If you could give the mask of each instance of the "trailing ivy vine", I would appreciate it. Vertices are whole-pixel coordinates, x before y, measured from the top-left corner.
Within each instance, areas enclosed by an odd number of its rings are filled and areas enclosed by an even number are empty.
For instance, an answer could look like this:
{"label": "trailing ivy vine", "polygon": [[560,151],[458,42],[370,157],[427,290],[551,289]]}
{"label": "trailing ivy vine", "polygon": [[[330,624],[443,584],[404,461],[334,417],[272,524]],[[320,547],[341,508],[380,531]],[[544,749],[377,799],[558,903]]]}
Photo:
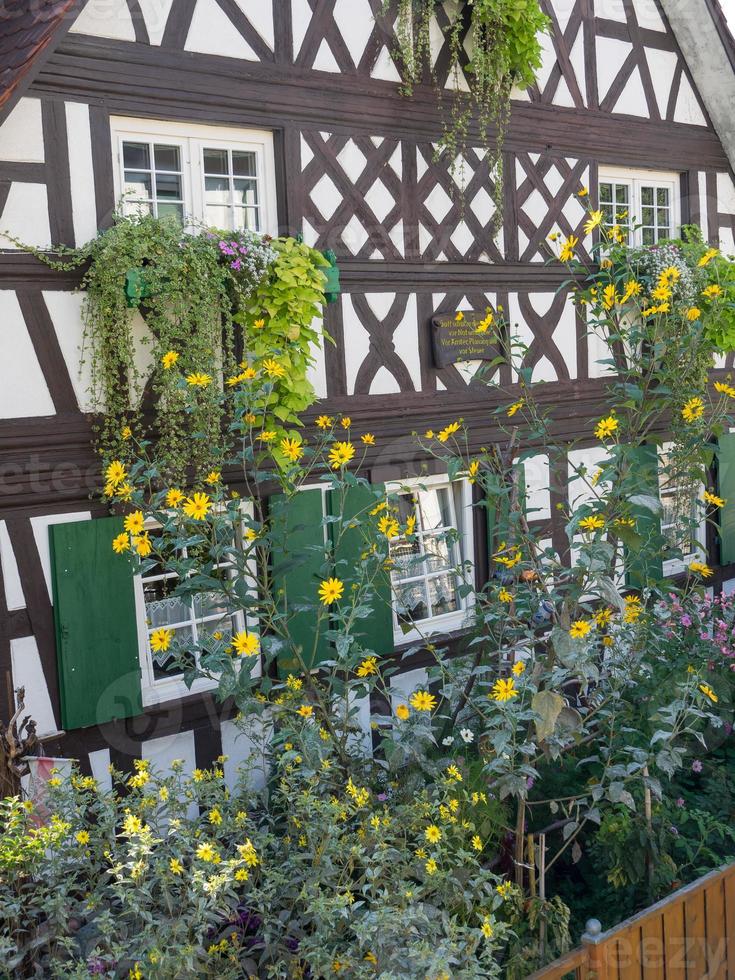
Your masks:
{"label": "trailing ivy vine", "polygon": [[[537,0],[464,0],[453,4],[444,36],[448,43],[451,87],[448,109],[445,104],[445,94],[437,83],[432,54],[432,24],[439,5],[446,11],[446,7],[435,0],[398,0],[395,30],[403,73],[403,92],[411,96],[416,84],[428,79],[433,80],[440,103],[444,107],[443,132],[438,151],[447,153],[453,169],[461,165],[467,148],[473,139],[472,122],[476,117],[482,145],[488,155],[489,169],[495,180],[496,224],[502,213],[503,176],[502,149],[510,113],[510,96],[513,85],[525,89],[534,83],[536,70],[541,66],[541,47],[538,35],[548,29],[549,19],[542,11]],[[466,71],[470,77],[470,96],[463,90],[463,62],[466,50],[470,51]],[[393,9],[395,0],[385,0],[385,10]]]}

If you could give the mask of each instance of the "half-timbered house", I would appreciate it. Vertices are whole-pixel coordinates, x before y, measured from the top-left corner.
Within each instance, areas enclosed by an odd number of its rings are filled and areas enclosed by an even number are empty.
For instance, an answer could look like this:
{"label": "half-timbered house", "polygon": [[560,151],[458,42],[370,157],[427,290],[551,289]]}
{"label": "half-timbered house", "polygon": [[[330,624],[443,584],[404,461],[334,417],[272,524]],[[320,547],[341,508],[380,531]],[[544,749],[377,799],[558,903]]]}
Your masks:
{"label": "half-timbered house", "polygon": [[[480,147],[466,153],[462,202],[449,161],[435,152],[442,125],[432,86],[419,86],[409,103],[401,93],[392,14],[380,0],[6,0],[0,11],[0,230],[39,248],[82,244],[107,225],[122,192],[133,190],[157,214],[187,212],[219,226],[249,225],[268,233],[302,234],[307,243],[337,252],[343,294],[327,308],[326,327],[338,343],[318,353],[313,375],[323,410],[342,411],[378,439],[368,458],[373,482],[409,479],[422,461],[411,433],[464,417],[477,447],[498,438],[491,412],[498,402],[487,387],[473,383],[473,362],[439,365],[432,353],[430,323],[435,314],[500,306],[527,345],[526,363],[545,384],[540,397],[552,407],[559,441],[583,438],[602,405],[604,382],[595,344],[560,286],[565,270],[548,263],[550,231],[576,235],[588,249],[579,187],[588,186],[592,200],[626,202],[641,218],[646,243],[674,234],[683,222],[698,223],[711,243],[735,250],[735,122],[735,49],[716,0],[542,0],[552,21],[535,87],[515,97],[504,150],[503,226],[493,237],[493,179]],[[53,271],[5,238],[0,244],[0,703],[6,716],[21,685],[49,753],[76,757],[104,782],[110,761],[123,768],[141,756],[163,764],[176,757],[203,768],[224,752],[232,768],[245,753],[227,709],[217,705],[205,683],[190,691],[153,656],[148,643],[146,603],[156,601],[155,584],[114,572],[108,536],[88,531],[105,512],[97,492],[100,465],[93,449],[77,275]],[[462,639],[463,603],[440,572],[400,585],[396,598],[429,626]],[[427,506],[462,530],[460,547],[482,576],[488,565],[486,534],[469,515],[469,487],[451,492],[443,474],[432,472],[426,484]],[[553,517],[566,495],[567,468],[540,456],[525,464],[534,515],[562,554],[569,544]],[[726,508],[722,546],[710,540],[716,589],[726,587],[735,550]],[[450,71],[441,29],[448,15],[438,3],[433,33],[435,70],[442,85]],[[420,654],[396,683],[411,687],[423,674]],[[399,649],[405,638],[397,628],[387,645]],[[504,367],[501,382],[510,390],[517,379]],[[115,672],[126,673],[124,699]],[[73,630],[84,622],[84,642]]]}

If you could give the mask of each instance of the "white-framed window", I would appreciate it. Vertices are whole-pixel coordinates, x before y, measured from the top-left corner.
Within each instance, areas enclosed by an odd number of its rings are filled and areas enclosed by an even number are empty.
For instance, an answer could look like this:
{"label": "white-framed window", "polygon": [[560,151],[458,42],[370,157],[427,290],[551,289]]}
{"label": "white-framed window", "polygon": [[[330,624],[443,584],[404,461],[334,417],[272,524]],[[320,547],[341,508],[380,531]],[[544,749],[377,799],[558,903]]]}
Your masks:
{"label": "white-framed window", "polygon": [[[166,651],[153,651],[149,637],[155,630],[163,628],[172,629],[176,640],[187,643],[198,644],[217,633],[222,635],[223,641],[245,628],[257,631],[257,626],[239,610],[233,610],[224,592],[208,591],[196,594],[188,604],[183,597],[172,595],[179,577],[175,572],[167,571],[158,563],[145,572],[134,577],[134,585],[141,678],[142,701],[145,707],[217,687],[215,678],[198,677],[189,688],[185,683],[180,660],[171,647]],[[232,563],[225,561],[215,566],[226,576],[232,568]],[[155,538],[157,525],[154,521],[147,521],[146,526],[151,538]],[[181,558],[188,557],[185,547],[180,553]],[[243,512],[249,506],[243,503]]]}
{"label": "white-framed window", "polygon": [[225,230],[246,230],[277,235],[277,226],[273,137],[270,132],[113,116],[111,120],[116,200],[121,200],[124,213],[149,212],[156,216],[175,215],[187,226],[197,221]]}
{"label": "white-framed window", "polygon": [[618,225],[628,231],[628,243],[636,245],[652,245],[662,239],[674,237],[678,232],[680,221],[679,173],[600,167],[598,181],[599,206],[606,226]]}
{"label": "white-framed window", "polygon": [[473,559],[472,491],[468,480],[449,481],[447,476],[439,475],[386,484],[386,488],[391,504],[398,507],[398,517],[402,528],[412,516],[415,521],[415,534],[391,540],[390,552],[393,562],[391,573],[393,600],[394,635],[397,642],[404,642],[432,632],[447,632],[462,626],[467,618],[469,600],[461,595],[460,588],[464,581],[461,571],[464,563]]}
{"label": "white-framed window", "polygon": [[[706,560],[706,525],[702,503],[704,486],[694,486],[682,476],[678,477],[671,467],[669,453],[671,443],[664,443],[659,450],[659,495],[662,507],[661,518],[661,532],[665,540],[663,570],[665,576],[674,575],[684,571],[693,560]],[[682,552],[680,557],[666,558],[667,550],[676,550]]]}

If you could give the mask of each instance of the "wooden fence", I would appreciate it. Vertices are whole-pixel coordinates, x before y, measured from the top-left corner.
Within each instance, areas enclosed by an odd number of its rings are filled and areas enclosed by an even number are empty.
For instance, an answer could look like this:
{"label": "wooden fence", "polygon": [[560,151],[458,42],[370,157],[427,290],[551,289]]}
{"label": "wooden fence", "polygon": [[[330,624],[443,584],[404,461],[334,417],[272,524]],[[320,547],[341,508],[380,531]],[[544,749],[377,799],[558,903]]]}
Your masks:
{"label": "wooden fence", "polygon": [[588,923],[582,946],[533,974],[528,980],[561,980],[569,977],[575,980],[735,980],[735,863],[714,871],[606,932],[602,932],[599,922],[592,920]]}

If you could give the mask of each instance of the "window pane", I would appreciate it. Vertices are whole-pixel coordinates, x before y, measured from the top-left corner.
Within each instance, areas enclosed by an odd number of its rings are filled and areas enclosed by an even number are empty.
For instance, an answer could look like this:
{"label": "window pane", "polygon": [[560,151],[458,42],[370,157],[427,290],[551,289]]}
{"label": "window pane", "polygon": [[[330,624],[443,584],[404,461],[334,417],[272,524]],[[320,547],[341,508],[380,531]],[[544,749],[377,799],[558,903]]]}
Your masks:
{"label": "window pane", "polygon": [[123,142],[123,161],[125,169],[151,169],[150,158],[150,152],[148,144],[143,143]]}
{"label": "window pane", "polygon": [[600,183],[599,188],[599,199],[601,204],[612,202],[612,184],[608,183]]}
{"label": "window pane", "polygon": [[175,217],[183,223],[183,204],[178,204],[159,202],[157,206],[157,212],[159,217]]}
{"label": "window pane", "polygon": [[429,614],[426,587],[423,582],[416,582],[409,585],[400,586],[396,589],[395,610],[399,622],[411,623],[428,618]]}
{"label": "window pane", "polygon": [[654,187],[641,187],[641,201],[642,205],[654,205]]}
{"label": "window pane", "polygon": [[653,226],[655,222],[654,221],[654,217],[655,211],[653,207],[645,207],[645,205],[642,209],[642,213],[641,218],[643,224],[647,226]]}
{"label": "window pane", "polygon": [[257,175],[256,164],[256,153],[249,151],[232,151],[233,173],[236,176],[254,177]]}
{"label": "window pane", "polygon": [[151,175],[145,173],[130,171],[126,171],[124,178],[125,182],[124,189],[125,194],[136,198],[149,199],[152,197]]}
{"label": "window pane", "polygon": [[194,610],[194,614],[197,620],[214,616],[221,618],[231,613],[231,608],[226,596],[223,593],[211,592],[199,594],[195,596],[193,606]]}
{"label": "window pane", "polygon": [[668,207],[669,203],[669,192],[668,188],[657,188],[656,192],[657,202],[658,206],[664,206]]}
{"label": "window pane", "polygon": [[170,174],[163,174],[156,172],[156,197],[161,198],[178,201],[182,200],[182,195],[181,176]]}
{"label": "window pane", "polygon": [[223,204],[228,205],[230,202],[230,191],[228,178],[224,177],[205,177],[205,184],[206,200],[207,204]]}
{"label": "window pane", "polygon": [[660,232],[667,233],[670,227],[669,220],[669,208],[657,208],[657,222]]}
{"label": "window pane", "polygon": [[655,244],[655,234],[653,228],[642,228],[642,243],[645,245],[651,245]]}
{"label": "window pane", "polygon": [[126,215],[132,215],[153,214],[153,207],[151,202],[145,202],[128,200],[124,200],[122,205],[123,213]]}
{"label": "window pane", "polygon": [[234,219],[235,223],[235,228],[240,229],[244,229],[252,231],[260,231],[260,223],[259,210],[256,208],[246,208],[236,207]]}
{"label": "window pane", "polygon": [[219,149],[206,148],[203,150],[204,168],[205,173],[227,175],[229,172],[227,150]]}
{"label": "window pane", "polygon": [[176,146],[160,145],[156,144],[154,149],[155,165],[155,170],[160,170],[181,172],[180,148]]}
{"label": "window pane", "polygon": [[234,180],[234,203],[251,207],[257,207],[259,202],[258,199],[257,182],[255,180],[241,179]]}
{"label": "window pane", "polygon": [[629,190],[628,185],[622,184],[617,184],[615,190],[615,199],[617,204],[627,206],[629,203]]}
{"label": "window pane", "polygon": [[434,536],[426,536],[423,540],[424,549],[428,557],[424,567],[429,572],[434,572],[446,569],[451,567],[449,548],[447,541],[444,537]]}
{"label": "window pane", "polygon": [[216,206],[208,205],[206,209],[206,219],[208,224],[212,227],[227,230],[233,230],[231,224],[231,211],[229,207],[223,206]]}
{"label": "window pane", "polygon": [[429,580],[429,594],[433,617],[456,611],[459,607],[458,599],[453,575],[443,575]]}
{"label": "window pane", "polygon": [[189,622],[191,618],[191,611],[181,597],[167,595],[166,581],[144,582],[144,593],[146,608],[146,617],[150,630]]}
{"label": "window pane", "polygon": [[452,522],[449,493],[445,487],[437,490],[420,490],[417,494],[421,525],[424,530],[452,527]]}

